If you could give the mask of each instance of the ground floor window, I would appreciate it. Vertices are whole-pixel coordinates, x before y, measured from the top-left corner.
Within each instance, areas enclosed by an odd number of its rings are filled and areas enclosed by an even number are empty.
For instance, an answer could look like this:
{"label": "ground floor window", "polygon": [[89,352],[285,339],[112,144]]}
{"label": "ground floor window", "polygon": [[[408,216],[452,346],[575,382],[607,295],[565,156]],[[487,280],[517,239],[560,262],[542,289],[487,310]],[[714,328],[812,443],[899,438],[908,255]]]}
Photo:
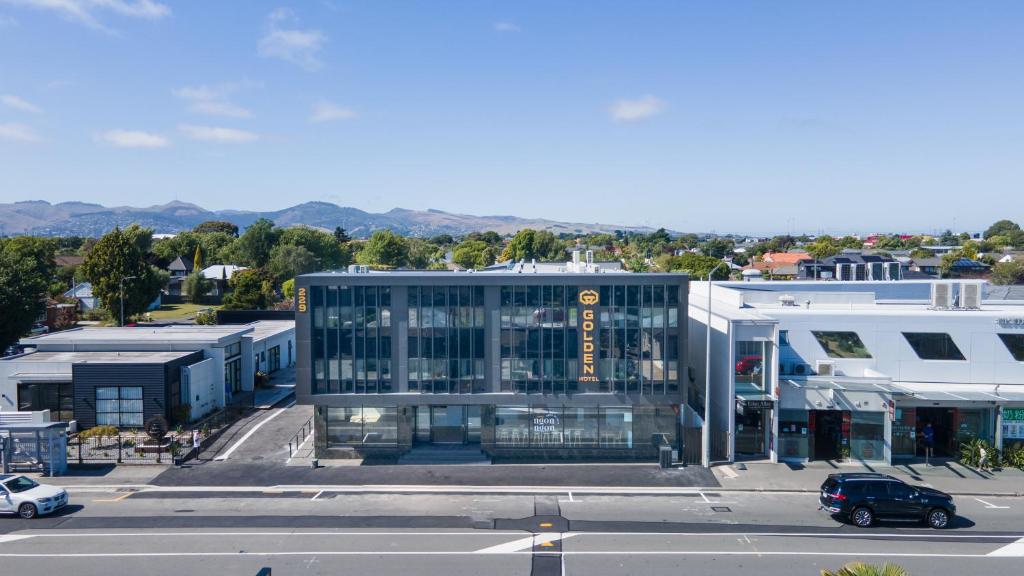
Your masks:
{"label": "ground floor window", "polygon": [[850,448],[850,457],[855,460],[870,461],[884,460],[885,425],[884,420],[886,414],[882,412],[875,412],[853,411],[851,415]]}
{"label": "ground floor window", "polygon": [[227,361],[225,364],[225,388],[233,393],[241,392],[241,357],[236,357],[235,359]]}
{"label": "ground floor window", "polygon": [[50,410],[52,420],[68,422],[74,419],[74,392],[72,383],[56,383],[35,382],[31,383],[19,383],[17,387],[18,401],[18,411],[33,411]]}
{"label": "ground floor window", "polygon": [[396,407],[364,407],[353,407],[326,408],[327,447],[333,447],[359,445],[370,446],[397,446],[398,438],[398,416]]}
{"label": "ground floor window", "polygon": [[140,427],[144,424],[143,409],[143,387],[97,387],[95,391],[96,421],[97,425],[107,425],[121,427]]}
{"label": "ground floor window", "polygon": [[781,409],[779,415],[779,458],[801,460],[810,458],[810,449],[808,415],[808,410],[791,410]]}
{"label": "ground floor window", "polygon": [[629,407],[603,407],[581,408],[512,406],[498,406],[495,411],[495,442],[498,447],[568,448],[585,447],[616,448],[630,448],[634,447],[633,428],[633,409]]}
{"label": "ground floor window", "polygon": [[281,351],[280,346],[276,346],[269,349],[269,354],[268,373],[272,373],[278,371],[281,366]]}

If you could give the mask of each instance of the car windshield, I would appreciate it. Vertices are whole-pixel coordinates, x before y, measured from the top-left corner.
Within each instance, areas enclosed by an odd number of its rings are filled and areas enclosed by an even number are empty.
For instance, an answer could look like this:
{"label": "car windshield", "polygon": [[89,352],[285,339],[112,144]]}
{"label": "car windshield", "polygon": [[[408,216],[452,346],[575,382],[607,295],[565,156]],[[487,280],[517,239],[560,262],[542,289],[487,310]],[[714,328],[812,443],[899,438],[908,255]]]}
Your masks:
{"label": "car windshield", "polygon": [[10,480],[4,483],[4,486],[12,493],[20,493],[29,490],[38,486],[38,484],[29,478],[22,476]]}

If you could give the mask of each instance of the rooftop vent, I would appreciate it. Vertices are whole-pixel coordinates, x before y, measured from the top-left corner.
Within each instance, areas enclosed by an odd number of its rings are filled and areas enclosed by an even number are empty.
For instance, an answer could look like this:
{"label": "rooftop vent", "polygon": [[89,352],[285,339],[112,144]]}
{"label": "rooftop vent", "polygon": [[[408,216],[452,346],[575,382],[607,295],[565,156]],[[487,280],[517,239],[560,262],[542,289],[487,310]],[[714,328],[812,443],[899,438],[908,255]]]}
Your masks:
{"label": "rooftop vent", "polygon": [[794,296],[787,294],[778,296],[778,300],[781,305],[785,307],[793,307],[797,306],[797,304]]}

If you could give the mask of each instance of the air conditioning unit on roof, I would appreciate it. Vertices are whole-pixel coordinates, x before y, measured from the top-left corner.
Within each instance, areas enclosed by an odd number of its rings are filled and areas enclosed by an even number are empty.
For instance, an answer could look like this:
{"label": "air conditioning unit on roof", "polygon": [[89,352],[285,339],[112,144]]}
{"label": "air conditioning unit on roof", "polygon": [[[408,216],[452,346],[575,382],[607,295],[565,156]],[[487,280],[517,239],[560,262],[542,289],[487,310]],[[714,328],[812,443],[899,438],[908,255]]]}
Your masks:
{"label": "air conditioning unit on roof", "polygon": [[931,297],[931,307],[938,309],[947,309],[952,308],[953,302],[952,286],[948,283],[942,282],[936,282],[932,284]]}
{"label": "air conditioning unit on roof", "polygon": [[981,285],[974,283],[966,283],[960,285],[960,307],[962,308],[975,310],[981,308]]}

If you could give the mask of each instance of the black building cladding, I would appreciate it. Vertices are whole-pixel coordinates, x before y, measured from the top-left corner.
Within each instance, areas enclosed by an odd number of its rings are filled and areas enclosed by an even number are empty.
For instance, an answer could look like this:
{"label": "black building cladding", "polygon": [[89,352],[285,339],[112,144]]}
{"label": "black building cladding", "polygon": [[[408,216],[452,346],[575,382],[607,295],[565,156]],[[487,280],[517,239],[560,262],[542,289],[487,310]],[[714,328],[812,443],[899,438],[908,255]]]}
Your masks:
{"label": "black building cladding", "polygon": [[322,273],[300,276],[297,281],[298,401],[315,405],[318,456],[384,451],[401,452],[420,442],[477,443],[490,454],[565,457],[648,457],[664,440],[676,446],[686,332],[687,278],[682,274],[583,273],[519,273],[503,272],[418,272]]}

